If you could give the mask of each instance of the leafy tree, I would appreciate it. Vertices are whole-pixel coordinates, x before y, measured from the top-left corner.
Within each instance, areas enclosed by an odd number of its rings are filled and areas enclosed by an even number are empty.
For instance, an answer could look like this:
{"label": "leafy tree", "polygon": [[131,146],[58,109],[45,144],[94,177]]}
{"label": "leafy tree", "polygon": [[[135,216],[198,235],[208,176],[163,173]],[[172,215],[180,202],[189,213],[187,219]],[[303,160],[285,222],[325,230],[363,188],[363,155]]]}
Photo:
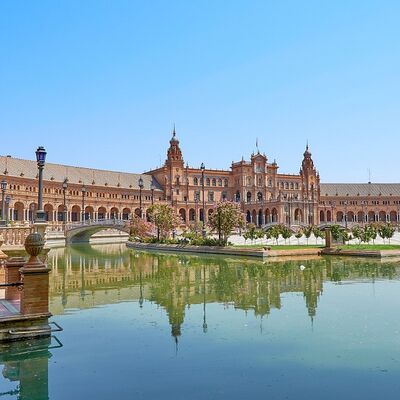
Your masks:
{"label": "leafy tree", "polygon": [[319,228],[315,227],[313,227],[313,233],[316,239],[316,245],[318,242],[317,243],[318,238],[324,239],[322,238],[324,238],[324,234]]}
{"label": "leafy tree", "polygon": [[329,228],[331,229],[332,237],[335,241],[343,240],[343,233],[344,229],[339,225],[333,225]]}
{"label": "leafy tree", "polygon": [[155,204],[151,206],[148,210],[148,214],[151,222],[156,226],[157,230],[157,240],[160,240],[160,237],[167,238],[172,230],[178,226],[180,221],[174,210],[170,205],[162,203],[163,204]]}
{"label": "leafy tree", "polygon": [[215,210],[211,215],[209,219],[209,224],[212,230],[216,231],[218,234],[220,244],[226,244],[230,235],[234,229],[238,228],[242,228],[244,225],[244,216],[240,208],[240,205],[237,203],[226,201],[222,201],[217,204]]}
{"label": "leafy tree", "polygon": [[303,231],[304,237],[305,235],[307,242],[307,246],[309,242],[309,238],[310,238],[313,231],[313,227],[310,225],[306,227],[305,227]]}
{"label": "leafy tree", "polygon": [[361,243],[361,239],[364,233],[364,229],[357,225],[352,228],[352,233],[353,237],[359,240],[359,243]]}
{"label": "leafy tree", "polygon": [[255,239],[261,239],[265,236],[265,232],[261,229],[259,229],[254,225],[256,224],[249,223],[251,224],[247,224],[247,228],[243,236],[245,239],[246,240],[250,239],[251,241],[252,244]]}
{"label": "leafy tree", "polygon": [[146,221],[138,216],[134,216],[130,224],[130,237],[134,239],[143,239],[147,237],[151,236],[154,230],[154,226],[153,224]]}
{"label": "leafy tree", "polygon": [[372,238],[373,244],[375,244],[375,240],[377,237],[378,229],[377,231],[377,226],[374,224],[369,224],[364,228],[368,230],[368,232],[369,242]]}
{"label": "leafy tree", "polygon": [[295,233],[295,237],[296,237],[298,241],[298,246],[300,243],[300,239],[303,235],[303,231],[304,230],[300,229]]}
{"label": "leafy tree", "polygon": [[271,237],[275,239],[276,241],[277,246],[278,244],[278,240],[281,233],[281,226],[279,225],[275,225],[269,230]]}
{"label": "leafy tree", "polygon": [[394,234],[395,230],[395,228],[390,224],[383,224],[378,227],[378,233],[379,235],[383,240],[385,244],[385,239],[389,239],[389,245],[390,243],[390,238],[392,238]]}
{"label": "leafy tree", "polygon": [[285,226],[284,225],[281,229],[281,234],[284,240],[285,240],[285,245],[288,238],[290,243],[290,238],[292,235],[292,231],[288,228]]}
{"label": "leafy tree", "polygon": [[267,241],[270,239],[271,239],[271,234],[270,230],[266,230],[268,231],[264,231],[264,235]]}

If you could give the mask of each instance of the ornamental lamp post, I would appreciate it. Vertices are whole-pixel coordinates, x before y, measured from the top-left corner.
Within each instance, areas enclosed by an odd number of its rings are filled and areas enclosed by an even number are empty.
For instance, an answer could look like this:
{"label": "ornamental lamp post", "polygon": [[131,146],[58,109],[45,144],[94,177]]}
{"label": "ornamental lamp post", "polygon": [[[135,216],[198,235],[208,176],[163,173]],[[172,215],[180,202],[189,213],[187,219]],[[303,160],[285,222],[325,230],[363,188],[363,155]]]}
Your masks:
{"label": "ornamental lamp post", "polygon": [[153,206],[154,202],[154,194],[155,186],[152,180],[151,185],[151,203]]}
{"label": "ornamental lamp post", "polygon": [[82,194],[82,221],[84,224],[85,220],[85,198],[86,190],[85,186],[82,186],[81,190]]}
{"label": "ornamental lamp post", "polygon": [[34,222],[34,213],[35,205],[32,203],[30,206],[31,215],[30,218],[32,225]]}
{"label": "ornamental lamp post", "polygon": [[2,196],[2,201],[1,216],[1,220],[4,225],[5,217],[5,195],[7,187],[7,182],[4,180],[2,180],[0,184],[1,188]]}
{"label": "ornamental lamp post", "polygon": [[67,214],[66,197],[66,193],[68,186],[68,180],[69,179],[65,178],[62,185],[63,191],[63,219],[64,227],[67,221]]}
{"label": "ornamental lamp post", "polygon": [[5,199],[6,207],[6,225],[8,225],[9,221],[9,205],[11,201],[11,198],[8,194]]}
{"label": "ornamental lamp post", "polygon": [[140,177],[138,182],[139,188],[139,199],[140,203],[139,206],[140,214],[140,218],[143,218],[142,209],[142,191],[144,187],[144,183],[142,177]]}
{"label": "ornamental lamp post", "polygon": [[204,177],[205,167],[204,163],[201,163],[200,170],[201,168],[202,184],[202,201],[203,199],[202,208],[202,212],[203,216],[202,223],[202,235],[204,239],[206,237],[205,220],[205,198]]}
{"label": "ornamental lamp post", "polygon": [[36,222],[45,222],[45,213],[43,209],[43,172],[45,164],[46,156],[47,153],[44,147],[41,146],[36,149],[36,156],[37,164],[39,172],[38,183],[38,208],[36,214]]}

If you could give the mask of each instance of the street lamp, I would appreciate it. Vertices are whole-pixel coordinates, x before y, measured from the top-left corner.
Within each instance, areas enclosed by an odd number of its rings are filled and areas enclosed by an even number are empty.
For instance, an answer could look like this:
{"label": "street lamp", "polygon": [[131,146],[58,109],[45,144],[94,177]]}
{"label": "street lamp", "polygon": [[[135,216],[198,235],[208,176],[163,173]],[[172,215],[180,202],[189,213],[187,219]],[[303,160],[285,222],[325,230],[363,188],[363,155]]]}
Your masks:
{"label": "street lamp", "polygon": [[64,227],[67,221],[67,214],[66,197],[66,193],[68,186],[68,180],[69,179],[65,178],[62,185],[63,189],[63,219]]}
{"label": "street lamp", "polygon": [[151,203],[153,206],[154,202],[154,193],[155,187],[153,182],[151,182]]}
{"label": "street lamp", "polygon": [[31,220],[32,225],[34,222],[34,213],[35,205],[32,203],[30,206],[31,216],[30,218]]}
{"label": "street lamp", "polygon": [[8,225],[9,219],[9,206],[11,199],[11,198],[8,194],[5,199],[6,207],[6,225]]}
{"label": "street lamp", "polygon": [[288,221],[289,223],[289,229],[291,226],[291,208],[292,196],[293,195],[289,194],[288,201],[289,217]]}
{"label": "street lamp", "polygon": [[202,180],[202,195],[203,199],[202,210],[203,217],[202,224],[202,233],[204,239],[206,235],[205,224],[205,196],[204,181],[204,177],[205,167],[204,163],[201,163],[200,170],[201,168]]}
{"label": "street lamp", "polygon": [[139,194],[140,208],[139,206],[140,214],[140,218],[142,218],[142,191],[144,187],[144,183],[142,177],[140,177],[138,182],[139,188]]}
{"label": "street lamp", "polygon": [[37,148],[36,152],[36,156],[37,164],[39,172],[38,191],[38,208],[36,214],[36,222],[45,222],[45,213],[43,209],[43,172],[45,164],[46,156],[47,153],[44,147],[41,146]]}
{"label": "street lamp", "polygon": [[82,192],[82,222],[85,222],[85,198],[86,190],[85,186],[82,186],[81,190]]}
{"label": "street lamp", "polygon": [[7,182],[4,180],[2,180],[0,184],[1,188],[2,196],[2,205],[1,212],[2,210],[1,216],[1,220],[4,221],[5,219],[5,194],[7,187]]}

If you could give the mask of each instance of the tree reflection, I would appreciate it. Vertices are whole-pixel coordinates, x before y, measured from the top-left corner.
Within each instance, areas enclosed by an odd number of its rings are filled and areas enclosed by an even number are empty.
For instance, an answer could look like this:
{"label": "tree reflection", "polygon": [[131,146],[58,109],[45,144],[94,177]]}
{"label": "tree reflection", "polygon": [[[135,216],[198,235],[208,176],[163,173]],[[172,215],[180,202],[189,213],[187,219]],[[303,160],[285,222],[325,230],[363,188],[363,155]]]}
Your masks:
{"label": "tree reflection", "polygon": [[[103,246],[94,249],[88,246],[51,251],[49,255],[49,262],[53,268],[51,279],[51,306],[53,314],[63,313],[66,308],[83,308],[129,300],[137,301],[139,305],[145,309],[146,302],[152,302],[162,307],[165,311],[171,327],[171,334],[176,342],[181,335],[187,307],[198,305],[203,306],[203,321],[198,323],[206,333],[208,328],[206,317],[206,303],[221,303],[247,312],[251,311],[261,318],[282,307],[282,297],[288,293],[302,293],[307,312],[312,320],[316,315],[319,299],[323,291],[324,282],[328,281],[339,284],[344,281],[387,279],[397,278],[400,272],[395,263],[379,263],[375,261],[333,258],[316,258],[311,260],[257,261],[250,261],[239,258],[192,256],[127,251],[123,246]],[[84,291],[92,291],[91,301],[85,301]],[[300,268],[301,263],[306,268]]]}

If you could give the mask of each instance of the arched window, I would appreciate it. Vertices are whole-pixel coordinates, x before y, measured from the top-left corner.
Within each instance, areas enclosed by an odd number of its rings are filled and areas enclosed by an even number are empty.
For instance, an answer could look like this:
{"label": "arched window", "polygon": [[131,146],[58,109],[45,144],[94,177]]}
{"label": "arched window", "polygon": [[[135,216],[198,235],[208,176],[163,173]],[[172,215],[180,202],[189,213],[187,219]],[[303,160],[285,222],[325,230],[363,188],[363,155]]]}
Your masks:
{"label": "arched window", "polygon": [[206,178],[206,186],[210,186],[210,178]]}
{"label": "arched window", "polygon": [[212,186],[216,186],[216,180],[214,177],[212,180]]}
{"label": "arched window", "polygon": [[248,192],[247,193],[247,202],[251,202],[251,198],[252,196],[250,191]]}
{"label": "arched window", "polygon": [[228,179],[225,178],[224,181],[224,187],[228,187]]}
{"label": "arched window", "polygon": [[218,186],[222,187],[222,180],[220,177],[218,180]]}
{"label": "arched window", "polygon": [[194,185],[198,185],[198,178],[196,177],[194,177],[193,182]]}

